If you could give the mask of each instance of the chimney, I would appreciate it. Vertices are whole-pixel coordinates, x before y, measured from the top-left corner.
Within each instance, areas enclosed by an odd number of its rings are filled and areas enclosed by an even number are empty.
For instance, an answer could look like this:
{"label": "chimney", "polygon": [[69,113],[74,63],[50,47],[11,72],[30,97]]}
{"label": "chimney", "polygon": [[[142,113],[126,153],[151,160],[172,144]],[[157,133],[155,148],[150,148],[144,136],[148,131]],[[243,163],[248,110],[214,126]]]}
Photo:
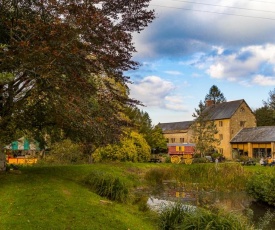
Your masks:
{"label": "chimney", "polygon": [[206,100],[206,107],[208,107],[214,105],[214,101],[212,100]]}

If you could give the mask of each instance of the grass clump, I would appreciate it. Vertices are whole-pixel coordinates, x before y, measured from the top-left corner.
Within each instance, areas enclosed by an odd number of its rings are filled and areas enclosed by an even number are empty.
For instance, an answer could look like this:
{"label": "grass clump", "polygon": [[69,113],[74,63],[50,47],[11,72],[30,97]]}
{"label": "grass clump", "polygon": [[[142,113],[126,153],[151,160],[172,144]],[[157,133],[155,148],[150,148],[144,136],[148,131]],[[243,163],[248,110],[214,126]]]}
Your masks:
{"label": "grass clump", "polygon": [[109,173],[107,173],[100,171],[95,171],[91,173],[84,179],[84,183],[97,194],[103,197],[105,197],[113,201],[121,202],[124,203],[127,201],[129,193],[128,186],[126,186],[126,183],[122,181],[119,177],[116,177]]}
{"label": "grass clump", "polygon": [[177,202],[176,203],[167,205],[162,208],[160,212],[159,220],[159,225],[160,229],[166,230],[179,229],[179,228],[182,224],[185,218],[187,211],[181,203]]}
{"label": "grass clump", "polygon": [[159,218],[159,226],[161,230],[172,230],[176,229],[187,230],[194,230],[217,229],[230,230],[234,229],[237,230],[251,230],[255,228],[251,225],[245,217],[235,213],[231,212],[226,212],[223,210],[207,210],[199,208],[190,208],[189,206],[185,206],[179,203],[175,203],[169,205],[162,209]]}

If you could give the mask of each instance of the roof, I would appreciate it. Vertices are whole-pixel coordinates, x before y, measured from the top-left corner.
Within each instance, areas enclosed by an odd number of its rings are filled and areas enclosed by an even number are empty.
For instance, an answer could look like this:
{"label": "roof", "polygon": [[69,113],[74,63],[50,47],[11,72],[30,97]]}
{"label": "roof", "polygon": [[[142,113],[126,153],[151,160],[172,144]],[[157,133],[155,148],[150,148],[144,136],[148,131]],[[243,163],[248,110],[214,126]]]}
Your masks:
{"label": "roof", "polygon": [[259,142],[275,142],[275,126],[260,126],[262,127],[245,128],[240,131],[233,139],[232,137],[231,143],[244,143],[248,142],[252,143]]}
{"label": "roof", "polygon": [[208,113],[208,115],[207,119],[212,120],[226,119],[231,118],[236,111],[243,102],[246,102],[242,99],[240,100],[225,102],[221,103],[212,105],[207,107],[204,111],[204,112]]}
{"label": "roof", "polygon": [[167,131],[180,130],[188,130],[191,125],[194,122],[192,121],[183,121],[181,122],[177,122],[163,123],[159,123],[158,125],[162,130],[163,132]]}
{"label": "roof", "polygon": [[13,142],[6,146],[5,145],[5,149],[14,150],[40,150],[39,145],[39,143],[35,140],[29,140],[24,137],[22,137],[17,140],[18,141],[13,141]]}
{"label": "roof", "polygon": [[174,146],[193,146],[194,148],[195,144],[193,143],[167,143],[168,148],[169,147]]}

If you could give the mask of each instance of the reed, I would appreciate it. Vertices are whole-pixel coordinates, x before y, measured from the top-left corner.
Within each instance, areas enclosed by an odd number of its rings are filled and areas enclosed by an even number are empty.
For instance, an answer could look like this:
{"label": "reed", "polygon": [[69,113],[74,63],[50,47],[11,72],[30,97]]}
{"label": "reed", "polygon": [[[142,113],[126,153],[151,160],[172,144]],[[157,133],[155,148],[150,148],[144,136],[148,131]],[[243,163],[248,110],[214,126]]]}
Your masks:
{"label": "reed", "polygon": [[91,173],[84,179],[84,183],[93,191],[99,195],[107,198],[114,201],[123,202],[123,203],[127,201],[129,193],[128,187],[126,185],[119,177],[116,177],[111,174],[100,171],[95,171]]}
{"label": "reed", "polygon": [[172,165],[171,167],[159,168],[154,168],[150,170],[146,173],[145,178],[151,185],[161,184],[165,180],[175,180],[182,185],[187,189],[193,189],[195,188],[201,190],[232,191],[236,191],[245,190],[246,182],[249,176],[249,173],[244,171],[243,166],[237,163],[221,163],[217,165],[213,164],[204,164],[182,165]]}
{"label": "reed", "polygon": [[159,216],[159,225],[160,229],[165,230],[181,229],[182,230],[194,230],[192,229],[201,230],[209,229],[238,230],[250,230],[254,229],[254,228],[245,217],[239,214],[231,212],[227,212],[223,210],[207,210],[199,208],[193,209],[187,208],[183,205],[179,203],[175,203],[167,206],[163,208]]}

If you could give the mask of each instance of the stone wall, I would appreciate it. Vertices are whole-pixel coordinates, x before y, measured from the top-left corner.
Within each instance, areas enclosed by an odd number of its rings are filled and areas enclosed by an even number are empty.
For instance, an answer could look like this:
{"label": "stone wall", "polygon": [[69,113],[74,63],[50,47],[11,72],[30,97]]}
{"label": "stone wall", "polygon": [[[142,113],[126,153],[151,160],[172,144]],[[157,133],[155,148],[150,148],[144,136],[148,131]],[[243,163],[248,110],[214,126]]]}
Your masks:
{"label": "stone wall", "polygon": [[255,116],[251,110],[247,105],[246,103],[242,103],[242,104],[231,118],[231,128],[230,126],[231,132],[231,140],[241,129],[245,128],[249,128],[256,127],[256,120]]}

